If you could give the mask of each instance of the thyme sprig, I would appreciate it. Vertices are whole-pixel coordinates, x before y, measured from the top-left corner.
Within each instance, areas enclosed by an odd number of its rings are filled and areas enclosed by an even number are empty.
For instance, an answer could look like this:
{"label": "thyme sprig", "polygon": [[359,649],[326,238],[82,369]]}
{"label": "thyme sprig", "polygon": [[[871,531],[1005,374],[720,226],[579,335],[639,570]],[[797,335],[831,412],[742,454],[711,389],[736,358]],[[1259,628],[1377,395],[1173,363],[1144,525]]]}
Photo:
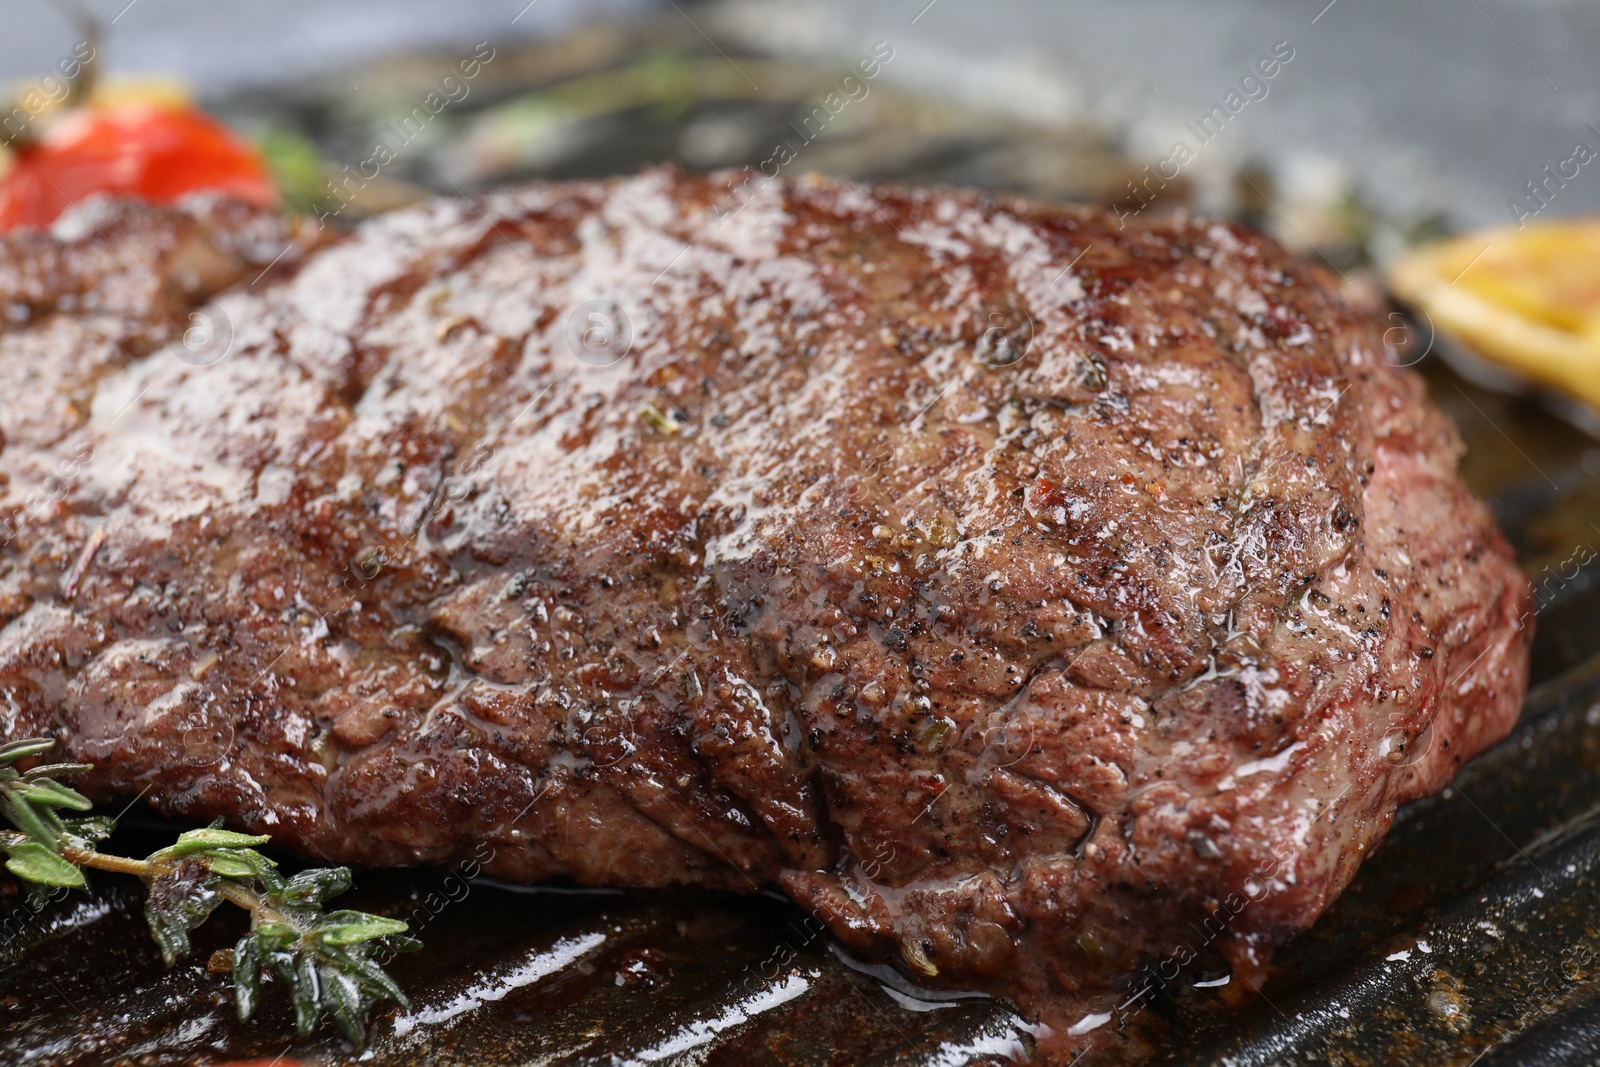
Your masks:
{"label": "thyme sprig", "polygon": [[14,829],[0,831],[0,850],[8,856],[4,867],[30,887],[88,888],[84,869],[134,875],[149,887],[144,914],[168,966],[192,952],[189,934],[225,901],[250,912],[250,930],[233,948],[231,968],[239,1019],[249,1021],[259,1004],[263,979],[269,973],[289,989],[299,1034],[308,1035],[326,1013],[357,1046],[365,1042],[365,1018],[375,1005],[389,1000],[409,1010],[408,998],[372,957],[383,951],[410,951],[420,947],[403,922],[360,911],[324,911],[324,903],[351,888],[349,868],[314,869],[283,877],[274,861],[255,849],[271,839],[210,826],[181,833],[176,842],[141,860],[102,852],[96,846],[114,830],[113,819],[65,816],[63,812],[89,812],[93,802],[57,779],[90,769],[89,765],[58,763],[18,771],[16,762],[49,751],[55,741],[40,737],[0,745],[0,814]]}

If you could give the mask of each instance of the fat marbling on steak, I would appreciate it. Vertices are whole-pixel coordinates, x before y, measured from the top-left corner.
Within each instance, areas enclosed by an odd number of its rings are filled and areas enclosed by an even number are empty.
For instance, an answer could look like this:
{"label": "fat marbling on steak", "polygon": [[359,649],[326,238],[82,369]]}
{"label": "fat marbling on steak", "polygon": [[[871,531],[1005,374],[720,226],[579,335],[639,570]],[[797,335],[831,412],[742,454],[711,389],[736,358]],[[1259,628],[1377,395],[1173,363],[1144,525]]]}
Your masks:
{"label": "fat marbling on steak", "polygon": [[144,795],[163,811],[259,831],[314,857],[365,864],[445,864],[492,849],[492,875],[622,886],[782,887],[848,945],[937,983],[986,988],[1038,1005],[1045,994],[1103,986],[1184,946],[1248,972],[1327,907],[1406,802],[1434,790],[1511,727],[1525,686],[1530,590],[1486,509],[1456,480],[1459,440],[1415,376],[1387,365],[1381,324],[1349,307],[1325,273],[1224,221],[1146,222],[1012,199],[808,179],[747,185],[659,170],[619,181],[539,185],[408,209],[321,244],[272,215],[205,201],[171,212],[101,202],[55,231],[0,242],[1,430],[0,733],[57,735],[100,797]]}

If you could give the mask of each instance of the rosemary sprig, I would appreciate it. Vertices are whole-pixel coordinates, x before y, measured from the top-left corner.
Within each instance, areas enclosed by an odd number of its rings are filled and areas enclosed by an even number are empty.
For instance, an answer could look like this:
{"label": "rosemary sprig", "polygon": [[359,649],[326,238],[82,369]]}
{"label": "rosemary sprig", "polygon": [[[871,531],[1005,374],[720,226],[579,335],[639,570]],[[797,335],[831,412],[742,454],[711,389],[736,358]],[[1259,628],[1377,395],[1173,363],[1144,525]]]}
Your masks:
{"label": "rosemary sprig", "polygon": [[251,913],[251,929],[233,948],[231,967],[239,1019],[249,1021],[258,1006],[264,976],[270,974],[289,988],[299,1034],[309,1034],[324,1014],[331,1016],[352,1043],[365,1044],[365,1018],[376,1004],[389,1000],[409,1009],[407,997],[372,957],[383,951],[414,951],[421,943],[405,935],[406,923],[369,913],[347,910],[323,912],[325,902],[351,888],[349,868],[314,869],[285,878],[272,860],[255,849],[271,839],[225,830],[218,824],[182,833],[175,843],[141,860],[102,852],[95,846],[115,829],[113,819],[61,815],[91,810],[92,802],[57,779],[89,769],[88,765],[59,763],[17,771],[16,762],[49,750],[55,741],[41,737],[0,745],[0,814],[15,830],[0,830],[0,850],[7,854],[6,868],[28,886],[87,888],[85,868],[141,877],[149,889],[145,912],[154,938],[169,966],[192,951],[189,936],[225,900]]}

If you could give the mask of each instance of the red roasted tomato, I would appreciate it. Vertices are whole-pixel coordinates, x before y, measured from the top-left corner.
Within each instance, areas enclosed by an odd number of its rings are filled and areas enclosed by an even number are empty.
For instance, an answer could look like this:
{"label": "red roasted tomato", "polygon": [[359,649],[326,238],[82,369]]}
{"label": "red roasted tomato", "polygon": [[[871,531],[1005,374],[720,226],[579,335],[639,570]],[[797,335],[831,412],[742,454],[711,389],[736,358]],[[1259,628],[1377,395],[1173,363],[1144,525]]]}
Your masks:
{"label": "red roasted tomato", "polygon": [[196,191],[219,191],[259,205],[276,205],[279,197],[267,166],[258,153],[224,126],[193,108],[167,105],[131,104],[105,108],[89,108],[69,114],[47,131],[41,140],[17,148],[14,166],[0,182],[0,232],[22,227],[48,228],[67,207],[97,193],[124,195],[164,204]]}

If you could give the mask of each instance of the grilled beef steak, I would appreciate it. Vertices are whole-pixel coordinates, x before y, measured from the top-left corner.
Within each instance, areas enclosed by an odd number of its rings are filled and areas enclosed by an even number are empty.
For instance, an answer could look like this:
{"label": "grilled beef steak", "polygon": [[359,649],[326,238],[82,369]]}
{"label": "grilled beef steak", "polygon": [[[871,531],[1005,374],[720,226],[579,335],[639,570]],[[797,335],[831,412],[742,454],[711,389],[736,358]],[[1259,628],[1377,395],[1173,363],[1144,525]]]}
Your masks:
{"label": "grilled beef steak", "polygon": [[537,186],[403,211],[315,249],[283,219],[207,202],[170,212],[99,203],[55,232],[0,241],[0,432],[0,717],[4,737],[56,734],[98,796],[144,796],[161,810],[262,832],[316,858],[367,864],[441,864],[487,854],[492,875],[622,886],[782,887],[857,952],[890,957],[922,980],[1000,991],[1038,1008],[1048,993],[1108,987],[1140,965],[1179,966],[1217,952],[1246,973],[1318,916],[1384,834],[1398,805],[1436,789],[1511,727],[1525,686],[1530,590],[1488,513],[1457,480],[1458,439],[1414,376],[1387,366],[1381,326],[1349,308],[1325,273],[1226,222],[1148,222],[973,194],[878,190],[816,179],[745,184],[658,171],[615,182]]}

